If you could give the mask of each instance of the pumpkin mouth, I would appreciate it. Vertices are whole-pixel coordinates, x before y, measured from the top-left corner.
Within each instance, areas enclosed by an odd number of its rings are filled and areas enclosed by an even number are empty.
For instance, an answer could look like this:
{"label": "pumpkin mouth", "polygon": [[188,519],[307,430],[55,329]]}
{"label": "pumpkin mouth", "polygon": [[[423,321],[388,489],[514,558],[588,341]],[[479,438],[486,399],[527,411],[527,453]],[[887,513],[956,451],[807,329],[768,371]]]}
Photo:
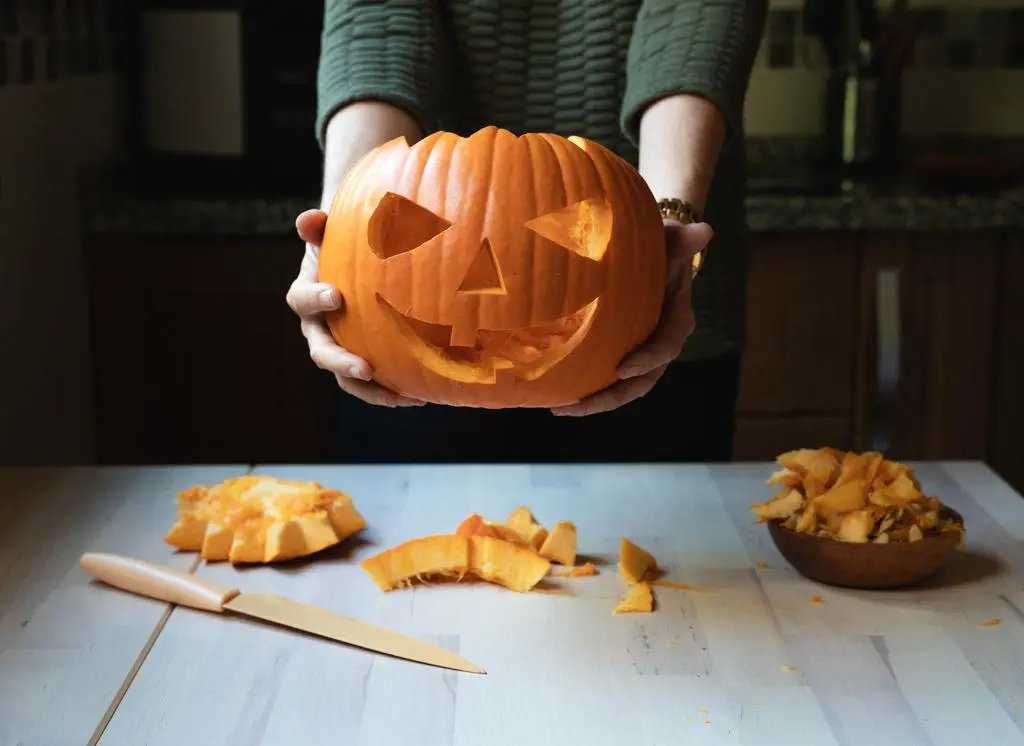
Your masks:
{"label": "pumpkin mouth", "polygon": [[406,341],[410,353],[424,367],[450,380],[462,383],[496,384],[501,376],[527,381],[538,379],[571,353],[587,335],[598,310],[600,298],[596,298],[573,313],[549,323],[512,330],[477,330],[473,346],[455,346],[451,344],[453,330],[452,326],[423,322],[400,313],[378,293],[376,297],[380,309]]}

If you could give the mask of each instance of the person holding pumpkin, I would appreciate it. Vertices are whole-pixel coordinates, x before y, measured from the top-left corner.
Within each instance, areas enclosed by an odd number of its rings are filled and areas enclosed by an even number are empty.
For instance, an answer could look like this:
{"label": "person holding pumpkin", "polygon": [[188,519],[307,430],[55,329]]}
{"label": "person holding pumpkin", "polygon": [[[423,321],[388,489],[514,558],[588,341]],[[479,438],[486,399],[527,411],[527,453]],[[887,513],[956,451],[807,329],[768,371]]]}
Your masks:
{"label": "person holding pumpkin", "polygon": [[[307,249],[285,300],[300,319],[313,363],[336,376],[340,388],[338,460],[365,463],[404,460],[419,462],[730,461],[740,357],[745,339],[745,298],[748,240],[744,212],[745,162],[742,107],[768,9],[764,0],[326,0],[319,66],[316,136],[325,154],[321,205],[297,216],[296,230]],[[429,405],[398,395],[374,382],[371,364],[337,345],[323,314],[345,308],[339,290],[318,280],[319,247],[331,201],[350,168],[371,149],[402,136],[411,144],[440,129],[467,135],[491,124],[517,133],[544,132],[581,136],[600,143],[636,166],[662,210],[670,269],[661,319],[649,339],[621,362],[616,383],[576,403],[550,411],[526,408],[496,410]],[[692,283],[694,263],[700,263],[699,279]]]}

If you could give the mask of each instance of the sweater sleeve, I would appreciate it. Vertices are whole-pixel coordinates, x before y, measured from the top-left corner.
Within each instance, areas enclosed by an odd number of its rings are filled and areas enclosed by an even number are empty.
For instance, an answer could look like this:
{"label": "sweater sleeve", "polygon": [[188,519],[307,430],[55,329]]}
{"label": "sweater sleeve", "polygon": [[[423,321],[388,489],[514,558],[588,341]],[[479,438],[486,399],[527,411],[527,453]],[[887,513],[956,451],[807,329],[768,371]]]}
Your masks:
{"label": "sweater sleeve", "polygon": [[436,129],[439,111],[447,90],[447,48],[436,0],[326,0],[317,77],[316,137],[322,149],[328,120],[342,107],[359,100],[385,101],[405,110],[417,121],[425,133]]}
{"label": "sweater sleeve", "polygon": [[727,142],[742,129],[743,106],[750,75],[764,29],[768,2],[764,0],[644,0],[635,22],[627,58],[626,87],[623,99],[620,122],[624,133],[634,144],[638,144],[640,118],[645,108],[658,99],[669,95],[688,93],[701,96],[716,105],[725,120]]}

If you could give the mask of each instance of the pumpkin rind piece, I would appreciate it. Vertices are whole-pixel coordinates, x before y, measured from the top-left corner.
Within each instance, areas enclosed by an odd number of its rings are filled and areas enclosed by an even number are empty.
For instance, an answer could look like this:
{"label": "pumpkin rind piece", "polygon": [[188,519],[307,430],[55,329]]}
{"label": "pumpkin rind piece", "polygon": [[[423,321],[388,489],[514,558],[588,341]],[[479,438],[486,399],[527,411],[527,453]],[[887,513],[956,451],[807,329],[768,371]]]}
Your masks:
{"label": "pumpkin rind piece", "polygon": [[613,610],[613,614],[628,613],[646,613],[652,611],[654,602],[652,590],[650,586],[647,582],[639,582],[630,585],[626,592]]}
{"label": "pumpkin rind piece", "polygon": [[485,536],[470,536],[469,567],[472,573],[484,580],[501,585],[516,592],[526,592],[533,588],[551,570],[551,563],[531,550],[504,540]]}
{"label": "pumpkin rind piece", "polygon": [[534,548],[538,549],[542,546],[548,535],[548,531],[540,524],[536,520],[531,511],[525,506],[520,506],[510,514],[506,521],[506,525],[512,529]]}
{"label": "pumpkin rind piece", "polygon": [[620,573],[627,582],[631,584],[641,583],[648,573],[657,572],[658,566],[654,557],[648,552],[630,541],[626,537],[622,537],[620,544],[619,563]]}
{"label": "pumpkin rind piece", "polygon": [[463,536],[440,534],[410,540],[363,560],[359,565],[380,589],[385,592],[410,585],[413,580],[438,576],[461,578],[470,570],[470,540]]}
{"label": "pumpkin rind piece", "polygon": [[532,545],[511,528],[505,525],[494,522],[478,514],[474,513],[462,521],[455,531],[456,535],[468,537],[475,536],[487,536],[507,541],[533,550]]}
{"label": "pumpkin rind piece", "polygon": [[178,494],[178,519],[164,537],[167,543],[178,548],[199,552],[203,560],[253,563],[274,562],[310,555],[337,544],[365,526],[365,521],[352,504],[351,497],[339,491],[323,487],[319,483],[284,480],[269,476],[248,475],[225,480],[217,485],[192,487]]}
{"label": "pumpkin rind piece", "polygon": [[577,530],[575,525],[567,520],[555,525],[539,549],[539,555],[567,567],[573,566],[575,562],[577,541]]}

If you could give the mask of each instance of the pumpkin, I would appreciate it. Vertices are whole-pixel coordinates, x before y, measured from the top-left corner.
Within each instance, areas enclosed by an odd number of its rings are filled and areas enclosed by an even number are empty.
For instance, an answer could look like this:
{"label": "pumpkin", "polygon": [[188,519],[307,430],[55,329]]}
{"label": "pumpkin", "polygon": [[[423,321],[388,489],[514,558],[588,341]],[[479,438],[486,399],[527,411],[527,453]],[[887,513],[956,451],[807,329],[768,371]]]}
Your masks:
{"label": "pumpkin", "polygon": [[628,613],[646,613],[653,611],[654,601],[651,586],[646,582],[639,582],[630,585],[613,610],[613,614]]}
{"label": "pumpkin", "polygon": [[634,584],[642,582],[648,574],[656,574],[658,570],[657,562],[651,554],[625,537],[622,537],[620,544],[619,561],[618,565],[620,573],[627,583]]}
{"label": "pumpkin", "polygon": [[571,521],[561,521],[554,526],[538,551],[541,556],[565,566],[573,567],[576,557],[577,533],[576,527]]}
{"label": "pumpkin", "polygon": [[343,308],[326,316],[337,343],[371,363],[377,383],[403,395],[433,403],[492,408],[568,405],[615,382],[618,363],[654,331],[664,298],[667,263],[662,218],[646,182],[630,164],[601,145],[583,138],[531,133],[520,136],[489,126],[465,138],[451,132],[437,132],[411,145],[401,137],[372,150],[352,168],[332,199],[319,258],[319,278],[339,288],[345,300]]}
{"label": "pumpkin", "polygon": [[214,486],[196,485],[177,494],[177,519],[164,537],[166,543],[182,550],[198,552],[205,561],[227,560],[236,563],[269,563],[310,555],[337,544],[365,527],[365,521],[353,504],[351,497],[337,490],[326,488],[318,483],[284,480],[269,476],[244,476],[226,480]]}
{"label": "pumpkin", "polygon": [[525,506],[520,506],[513,511],[506,520],[506,525],[513,530],[537,550],[542,546],[548,535],[547,529],[537,522],[531,511]]}
{"label": "pumpkin", "polygon": [[365,559],[359,565],[383,592],[411,585],[412,581],[436,578],[454,578],[460,580],[470,569],[469,541],[466,537],[440,534],[410,540]]}
{"label": "pumpkin", "polygon": [[478,514],[474,513],[464,519],[457,528],[455,533],[460,536],[486,536],[504,540],[533,550],[532,545],[524,539],[510,527],[491,521]]}
{"label": "pumpkin", "polygon": [[525,592],[531,589],[547,575],[551,568],[551,563],[532,550],[507,541],[486,536],[470,536],[470,569],[473,574],[486,581],[498,584],[516,592]]}

